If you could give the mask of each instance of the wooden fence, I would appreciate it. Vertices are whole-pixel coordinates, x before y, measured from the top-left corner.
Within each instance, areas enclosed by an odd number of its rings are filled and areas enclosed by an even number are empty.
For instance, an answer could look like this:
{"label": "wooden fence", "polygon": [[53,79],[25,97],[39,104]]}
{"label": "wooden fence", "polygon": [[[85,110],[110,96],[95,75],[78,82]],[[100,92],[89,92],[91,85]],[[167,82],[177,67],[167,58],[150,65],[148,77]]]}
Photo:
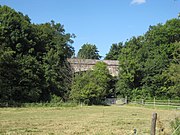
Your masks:
{"label": "wooden fence", "polygon": [[138,99],[136,99],[132,101],[131,102],[131,103],[138,104],[146,105],[161,106],[172,106],[178,108],[176,109],[180,109],[180,100],[170,100],[172,99],[164,100],[158,100],[154,98],[153,100]]}
{"label": "wooden fence", "polygon": [[128,97],[124,97],[126,98],[108,98],[105,100],[105,104],[106,103],[110,105],[114,104],[118,104],[120,105],[129,103],[136,104],[146,105],[153,106],[166,106],[173,107],[179,109],[180,109],[180,100],[173,100],[169,99],[165,100],[158,100],[154,98],[153,100],[138,99],[132,100],[128,102]]}

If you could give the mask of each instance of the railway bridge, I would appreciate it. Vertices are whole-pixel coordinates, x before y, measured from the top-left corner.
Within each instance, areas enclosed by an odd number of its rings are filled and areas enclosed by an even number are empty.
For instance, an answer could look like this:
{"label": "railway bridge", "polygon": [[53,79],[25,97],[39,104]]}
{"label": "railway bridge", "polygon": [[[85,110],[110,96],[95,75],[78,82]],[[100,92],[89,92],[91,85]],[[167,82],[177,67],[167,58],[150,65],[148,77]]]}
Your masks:
{"label": "railway bridge", "polygon": [[119,62],[116,60],[100,60],[88,59],[84,59],[70,58],[72,59],[68,59],[68,61],[73,69],[75,73],[76,72],[80,72],[83,71],[92,70],[93,66],[98,62],[101,61],[105,63],[106,63],[109,71],[112,76],[118,76]]}

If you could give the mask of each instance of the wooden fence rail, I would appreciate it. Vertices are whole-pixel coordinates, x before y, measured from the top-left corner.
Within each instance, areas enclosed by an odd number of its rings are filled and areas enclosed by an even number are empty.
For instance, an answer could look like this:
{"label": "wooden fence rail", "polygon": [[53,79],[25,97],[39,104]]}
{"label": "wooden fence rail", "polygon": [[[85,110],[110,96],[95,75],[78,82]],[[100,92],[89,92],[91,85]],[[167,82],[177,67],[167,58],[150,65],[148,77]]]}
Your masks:
{"label": "wooden fence rail", "polygon": [[154,97],[154,100],[149,100],[141,99],[137,99],[130,102],[132,103],[146,105],[163,106],[169,106],[178,107],[176,108],[180,109],[180,100],[169,100],[171,99],[165,100],[156,100]]}

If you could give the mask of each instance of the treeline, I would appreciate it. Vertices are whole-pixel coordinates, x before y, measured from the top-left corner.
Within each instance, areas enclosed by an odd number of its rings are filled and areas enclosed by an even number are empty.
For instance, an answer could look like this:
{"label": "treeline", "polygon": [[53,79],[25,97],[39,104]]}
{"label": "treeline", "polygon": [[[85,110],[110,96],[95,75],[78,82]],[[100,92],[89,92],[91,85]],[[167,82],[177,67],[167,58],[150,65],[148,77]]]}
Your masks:
{"label": "treeline", "polygon": [[172,19],[163,24],[159,24],[155,26],[150,26],[148,31],[144,35],[136,37],[133,37],[125,43],[113,44],[111,48],[109,53],[107,54],[105,59],[118,59],[120,64],[119,69],[119,77],[118,81],[116,85],[116,94],[123,97],[128,96],[130,99],[135,98],[146,98],[146,99],[155,97],[159,99],[169,99],[167,98],[176,99],[180,99],[180,19]]}
{"label": "treeline", "polygon": [[66,59],[70,57],[74,54],[74,49],[71,45],[73,42],[72,38],[75,36],[65,32],[62,24],[53,22],[42,24],[32,24],[29,17],[6,6],[0,6],[0,102],[1,106],[8,105],[13,105],[17,103],[45,102],[49,102],[54,95],[60,97],[62,101],[67,101],[72,81],[72,74],[71,69]]}
{"label": "treeline", "polygon": [[[127,41],[125,43],[121,42],[117,44],[112,44],[109,52],[104,59],[109,60],[119,60],[119,76],[116,78],[111,76],[109,79],[112,81],[108,82],[108,88],[103,90],[107,92],[103,97],[125,97],[127,96],[129,100],[134,99],[151,99],[155,97],[157,99],[180,99],[180,18],[168,20],[165,24],[158,24],[154,26],[150,26],[148,31],[142,36],[134,37]],[[79,51],[77,56],[78,58],[93,59],[100,59],[101,57],[98,53],[96,46],[91,44],[84,44]],[[82,91],[87,94],[86,96],[91,93],[94,86],[95,85],[91,86],[91,84],[80,80],[83,79],[91,80],[90,73],[83,73],[80,77],[78,76],[80,82],[74,82],[73,85],[81,84],[81,87],[76,87],[76,91]],[[81,99],[84,94],[82,93],[78,95]],[[95,78],[100,74],[96,73],[96,77],[92,77]],[[98,81],[95,86],[99,85]],[[99,72],[103,72],[100,69]],[[105,82],[103,85],[106,86]],[[82,101],[86,101],[85,99]]]}
{"label": "treeline", "polygon": [[[75,36],[74,34],[66,33],[62,25],[53,21],[42,24],[32,24],[29,17],[6,6],[0,6],[0,106],[8,106],[18,104],[26,103],[60,101],[64,102],[70,100],[77,102],[82,102],[88,104],[98,104],[108,97],[115,97],[119,96],[123,97],[128,96],[129,99],[138,98],[144,98],[148,99],[153,97],[165,99],[167,98],[180,99],[180,19],[173,19],[169,20],[164,24],[159,24],[155,26],[150,26],[148,31],[144,35],[132,38],[124,43],[113,44],[105,59],[119,60],[119,75],[117,78],[110,75],[107,69],[107,65],[102,62],[98,62],[94,67],[92,71],[83,72],[74,75],[68,62],[67,63],[67,58],[74,56],[74,49],[71,45]],[[84,58],[99,59],[101,58],[95,45],[88,44],[84,44],[78,53],[77,58]]]}

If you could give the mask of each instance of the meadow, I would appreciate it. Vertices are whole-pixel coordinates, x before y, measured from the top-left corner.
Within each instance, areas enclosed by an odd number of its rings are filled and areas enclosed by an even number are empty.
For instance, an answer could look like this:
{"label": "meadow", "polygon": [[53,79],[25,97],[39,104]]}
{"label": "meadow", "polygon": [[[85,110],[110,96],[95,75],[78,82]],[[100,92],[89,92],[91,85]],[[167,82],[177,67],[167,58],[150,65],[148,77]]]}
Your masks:
{"label": "meadow", "polygon": [[[129,135],[133,134],[135,128],[138,134],[139,135],[150,135],[151,120],[153,112],[157,112],[158,116],[157,123],[157,134],[169,134],[172,132],[170,126],[170,122],[176,117],[180,117],[180,111],[173,109],[159,109],[147,108],[139,106],[131,106],[125,105],[127,106],[87,106],[65,107],[41,107],[7,108],[0,108],[0,134],[4,135],[8,134],[9,135],[25,135],[23,134],[32,135],[78,135]],[[159,133],[163,130],[163,133]]]}

